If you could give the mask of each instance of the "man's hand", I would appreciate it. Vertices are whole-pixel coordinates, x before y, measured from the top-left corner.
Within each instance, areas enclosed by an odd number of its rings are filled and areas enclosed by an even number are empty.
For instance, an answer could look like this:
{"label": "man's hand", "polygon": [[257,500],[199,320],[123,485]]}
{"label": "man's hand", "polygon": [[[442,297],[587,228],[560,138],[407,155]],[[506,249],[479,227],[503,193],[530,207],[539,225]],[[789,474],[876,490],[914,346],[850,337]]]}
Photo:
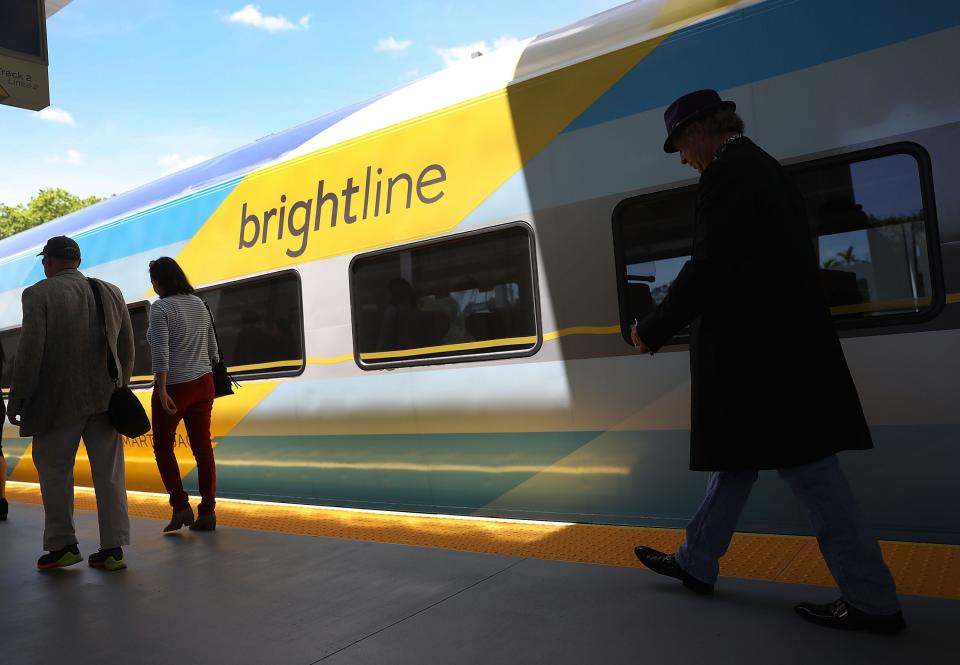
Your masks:
{"label": "man's hand", "polygon": [[14,401],[10,401],[7,406],[7,413],[8,421],[13,425],[19,427],[22,423],[20,412],[22,411],[22,404],[23,400],[17,400],[16,403]]}
{"label": "man's hand", "polygon": [[636,320],[631,325],[630,332],[631,330],[631,340],[636,349],[639,353],[650,353],[649,349],[640,337],[637,331],[638,323]]}

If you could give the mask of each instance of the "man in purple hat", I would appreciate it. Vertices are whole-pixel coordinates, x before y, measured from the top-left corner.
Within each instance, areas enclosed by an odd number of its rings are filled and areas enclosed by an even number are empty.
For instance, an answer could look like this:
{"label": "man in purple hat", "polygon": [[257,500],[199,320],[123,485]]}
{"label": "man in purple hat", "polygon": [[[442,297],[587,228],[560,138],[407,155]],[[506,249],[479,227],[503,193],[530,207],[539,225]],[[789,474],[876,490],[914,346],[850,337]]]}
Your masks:
{"label": "man in purple hat", "polygon": [[699,172],[693,252],[657,308],[630,328],[637,351],[653,354],[689,324],[692,392],[690,469],[710,472],[705,498],[686,530],[686,540],[675,555],[639,545],[634,553],[650,570],[681,580],[686,587],[700,594],[712,594],[719,568],[759,470],[776,469],[806,509],[825,559],[843,597],[826,605],[802,603],[794,608],[801,617],[825,626],[895,634],[905,627],[893,580],[875,539],[869,534],[836,456],[837,451],[873,448],[871,436],[820,286],[818,265],[802,198],[778,162],[746,137],[734,102],[722,100],[715,90],[699,90],[680,97],[665,110],[666,153],[680,153],[681,161]]}

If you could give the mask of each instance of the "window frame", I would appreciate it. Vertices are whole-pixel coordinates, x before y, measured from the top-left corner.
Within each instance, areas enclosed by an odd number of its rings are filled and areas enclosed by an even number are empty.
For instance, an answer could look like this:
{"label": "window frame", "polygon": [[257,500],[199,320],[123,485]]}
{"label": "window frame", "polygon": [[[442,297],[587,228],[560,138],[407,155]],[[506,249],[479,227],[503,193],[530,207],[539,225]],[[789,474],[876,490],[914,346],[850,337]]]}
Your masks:
{"label": "window frame", "polygon": [[[16,331],[18,332],[22,332],[22,324],[20,325],[10,326],[1,330],[0,331],[0,336],[1,336],[7,333]],[[10,386],[4,386],[0,385],[0,394],[5,398],[9,396],[10,390]],[[4,358],[4,367],[6,370],[8,359]]]}
{"label": "window frame", "polygon": [[[939,224],[934,192],[931,160],[926,149],[911,140],[898,142],[810,159],[801,158],[781,164],[789,176],[841,164],[849,164],[898,155],[909,155],[917,164],[930,270],[930,304],[917,312],[895,313],[859,319],[838,319],[831,314],[832,322],[838,331],[865,330],[924,323],[938,317],[945,305],[945,289],[940,252]],[[647,200],[674,194],[683,190],[696,189],[698,184],[694,183],[634,196],[619,201],[611,214],[614,246],[616,278],[622,337],[632,347],[629,337],[629,321],[625,327],[622,323],[629,314],[625,312],[627,278],[621,219],[622,210],[626,205],[641,199]],[[689,334],[679,333],[666,342],[671,346],[689,344]],[[691,232],[691,250],[694,237]]]}
{"label": "window frame", "polygon": [[859,319],[837,319],[830,315],[838,331],[866,329],[928,322],[938,316],[945,305],[945,290],[940,253],[939,223],[934,195],[931,160],[926,150],[916,142],[902,141],[881,146],[847,152],[807,161],[796,161],[783,165],[788,174],[801,173],[820,168],[865,161],[898,155],[907,155],[914,158],[917,164],[921,198],[925,220],[924,224],[927,244],[931,282],[930,305],[916,312],[894,313]]}
{"label": "window frame", "polygon": [[[303,374],[308,363],[305,341],[305,333],[302,280],[299,272],[293,268],[240,279],[213,284],[195,289],[194,294],[202,300],[204,294],[213,290],[237,285],[254,283],[271,279],[284,274],[292,274],[295,278],[298,305],[301,324],[299,334],[302,357],[301,365],[296,370],[249,370],[241,372],[230,372],[238,380],[257,380],[284,377],[295,377]],[[154,375],[151,371],[149,379],[131,380],[130,387],[134,389],[141,389],[150,387],[154,381]],[[145,305],[149,316],[149,309],[155,301],[143,299],[132,302],[124,302],[129,314],[131,308]],[[0,335],[13,331],[18,331],[22,329],[22,325],[9,327],[0,331]],[[2,388],[2,395],[8,395],[9,388]]]}
{"label": "window frame", "polygon": [[[512,222],[380,249],[356,255],[352,258],[348,266],[349,292],[349,302],[354,361],[361,370],[370,371],[394,369],[400,367],[424,366],[529,357],[534,355],[542,348],[543,340],[537,259],[536,237],[533,227],[525,221],[518,220]],[[371,364],[361,360],[359,346],[358,321],[354,305],[355,287],[355,264],[366,259],[447,243],[481,235],[487,235],[513,228],[520,228],[525,232],[529,251],[533,308],[536,342],[528,349],[505,351],[489,351],[437,357],[383,361]]]}
{"label": "window frame", "polygon": [[[633,321],[629,321],[630,313],[626,312],[627,290],[627,268],[623,243],[623,225],[618,223],[624,207],[638,200],[655,200],[674,195],[682,191],[688,190],[695,193],[698,185],[694,182],[685,185],[629,197],[618,202],[611,215],[613,232],[616,279],[621,329],[621,337],[633,348],[629,333],[629,326]],[[687,344],[689,339],[688,326],[682,331],[670,338],[666,345]],[[691,252],[693,241],[693,209],[691,206],[689,227],[691,231],[690,240]]]}
{"label": "window frame", "polygon": [[302,277],[296,269],[291,268],[235,280],[222,282],[195,288],[194,294],[202,300],[205,293],[222,288],[255,283],[269,280],[281,275],[289,274],[294,276],[295,280],[297,300],[301,324],[299,334],[302,357],[300,366],[295,369],[274,369],[233,371],[230,365],[226,366],[228,370],[237,381],[263,380],[275,378],[300,376],[305,372],[308,361],[308,356],[305,343],[305,332],[304,305],[302,283]]}
{"label": "window frame", "polygon": [[[129,385],[132,389],[137,389],[151,386],[154,380],[154,376],[151,371],[149,378],[141,380],[134,380],[143,375],[138,375],[132,376]],[[151,303],[147,298],[129,303],[125,303],[129,315],[131,309],[135,307],[142,306],[146,306],[146,311],[148,326],[149,328],[149,314]],[[135,349],[136,347],[136,338],[135,340]],[[146,343],[149,347],[149,342]]]}

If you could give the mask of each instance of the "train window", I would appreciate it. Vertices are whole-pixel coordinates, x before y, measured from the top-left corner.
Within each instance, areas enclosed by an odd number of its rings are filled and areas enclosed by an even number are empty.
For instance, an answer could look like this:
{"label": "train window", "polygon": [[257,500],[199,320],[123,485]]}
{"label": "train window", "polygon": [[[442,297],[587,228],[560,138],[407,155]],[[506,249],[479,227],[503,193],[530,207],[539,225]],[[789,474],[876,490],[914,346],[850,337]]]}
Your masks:
{"label": "train window", "polygon": [[[135,343],[135,358],[133,375],[131,383],[146,383],[152,381],[149,345],[146,340],[148,304],[145,302],[127,306],[130,313]],[[4,390],[9,389],[12,379],[12,371],[21,332],[20,328],[0,332],[0,343],[3,355],[3,371],[0,377],[0,385]]]}
{"label": "train window", "polygon": [[533,240],[530,228],[520,224],[358,256],[351,265],[351,294],[356,358],[362,368],[373,368],[507,357],[534,354],[540,343]]}
{"label": "train window", "polygon": [[12,382],[12,376],[16,353],[22,329],[18,328],[7,330],[0,333],[0,349],[3,355],[3,364],[2,375],[0,375],[0,386],[4,391],[8,391]]}
{"label": "train window", "polygon": [[[662,301],[670,286],[691,253],[696,186],[689,186],[673,190],[629,199],[618,205],[614,213],[614,227],[618,266],[621,302],[621,332],[629,343],[629,328],[634,319],[643,317]],[[673,341],[680,341],[687,333],[682,330]]]}
{"label": "train window", "polygon": [[196,290],[196,294],[210,305],[215,320],[223,358],[236,378],[247,378],[297,374],[303,371],[305,364],[303,333],[302,302],[299,277],[294,270]]}
{"label": "train window", "polygon": [[916,155],[904,151],[852,159],[848,157],[790,168],[791,174],[804,196],[810,223],[815,236],[823,288],[835,320],[860,322],[900,315],[920,315],[932,310],[935,303],[930,249],[932,228],[921,173],[921,162]]}
{"label": "train window", "polygon": [[133,373],[130,383],[137,384],[151,383],[153,379],[151,361],[150,347],[146,336],[149,323],[148,315],[149,311],[149,304],[144,302],[127,305],[131,320],[135,345],[135,355]]}
{"label": "train window", "polygon": [[[931,248],[936,246],[926,154],[914,144],[899,145],[789,166],[787,170],[804,198],[818,259],[822,286],[838,328],[864,327],[874,321],[883,325],[927,316],[935,309],[939,291]],[[614,210],[614,233],[619,284],[622,334],[629,343],[629,326],[635,316],[643,316],[659,303],[691,253],[696,186],[626,199]],[[682,332],[672,343],[684,341]]]}

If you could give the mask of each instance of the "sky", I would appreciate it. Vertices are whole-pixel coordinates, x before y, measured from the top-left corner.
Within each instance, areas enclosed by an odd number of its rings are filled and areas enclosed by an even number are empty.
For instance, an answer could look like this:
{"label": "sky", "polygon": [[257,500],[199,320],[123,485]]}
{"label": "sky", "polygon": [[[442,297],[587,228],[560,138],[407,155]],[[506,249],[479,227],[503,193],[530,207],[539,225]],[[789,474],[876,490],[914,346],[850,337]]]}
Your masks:
{"label": "sky", "polygon": [[623,0],[459,0],[452,2],[409,0],[261,0],[256,3],[234,0],[75,0],[47,21],[51,107],[39,113],[0,105],[0,204],[24,204],[42,188],[61,187],[81,196],[118,194],[214,156],[387,91],[451,65],[472,53],[552,30],[621,4]]}

